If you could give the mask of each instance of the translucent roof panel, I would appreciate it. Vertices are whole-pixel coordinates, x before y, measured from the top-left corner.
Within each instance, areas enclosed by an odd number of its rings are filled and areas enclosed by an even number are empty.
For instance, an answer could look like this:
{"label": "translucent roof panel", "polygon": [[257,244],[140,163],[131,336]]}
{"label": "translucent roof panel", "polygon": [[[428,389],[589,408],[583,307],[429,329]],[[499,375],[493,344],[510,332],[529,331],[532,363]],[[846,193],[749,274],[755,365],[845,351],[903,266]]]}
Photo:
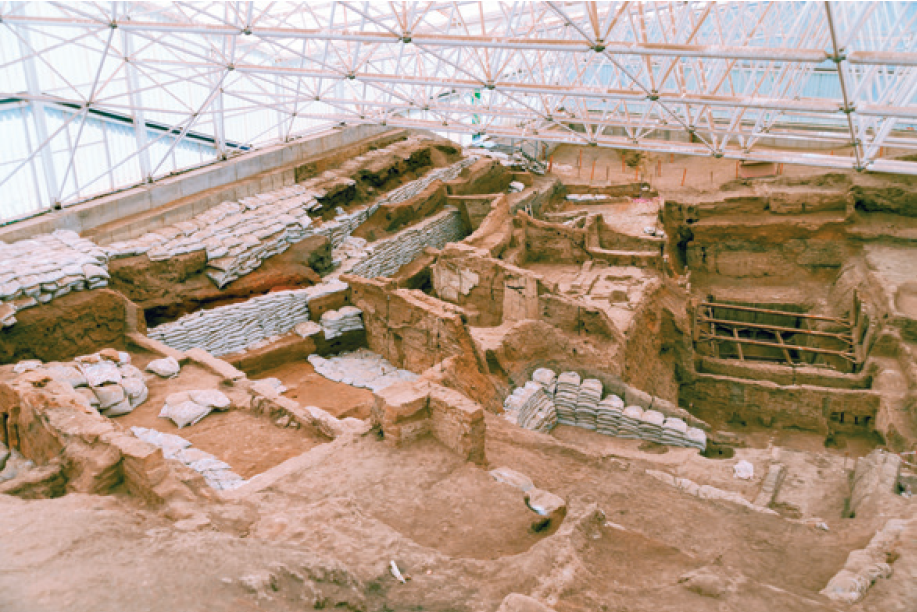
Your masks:
{"label": "translucent roof panel", "polygon": [[269,144],[291,139],[332,124],[370,123],[525,139],[885,172],[917,173],[917,134],[917,3],[905,2],[505,2],[271,2],[70,2],[0,2],[0,134],[5,144],[0,156],[0,223]]}

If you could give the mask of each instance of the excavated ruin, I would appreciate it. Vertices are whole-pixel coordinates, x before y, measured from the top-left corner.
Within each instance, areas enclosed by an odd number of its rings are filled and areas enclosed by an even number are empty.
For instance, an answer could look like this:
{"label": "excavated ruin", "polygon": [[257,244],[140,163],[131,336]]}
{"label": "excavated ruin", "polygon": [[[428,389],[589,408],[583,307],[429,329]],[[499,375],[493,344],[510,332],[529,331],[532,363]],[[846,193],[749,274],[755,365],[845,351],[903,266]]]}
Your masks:
{"label": "excavated ruin", "polygon": [[[466,610],[471,611],[690,610],[909,611],[917,600],[917,459],[917,200],[912,179],[868,173],[771,175],[751,166],[728,183],[671,187],[640,180],[586,180],[579,148],[557,148],[546,162],[461,147],[430,134],[392,130],[350,146],[278,168],[236,189],[234,201],[207,192],[82,232],[61,230],[0,246],[0,608],[12,610]],[[624,153],[627,172],[679,161]]]}

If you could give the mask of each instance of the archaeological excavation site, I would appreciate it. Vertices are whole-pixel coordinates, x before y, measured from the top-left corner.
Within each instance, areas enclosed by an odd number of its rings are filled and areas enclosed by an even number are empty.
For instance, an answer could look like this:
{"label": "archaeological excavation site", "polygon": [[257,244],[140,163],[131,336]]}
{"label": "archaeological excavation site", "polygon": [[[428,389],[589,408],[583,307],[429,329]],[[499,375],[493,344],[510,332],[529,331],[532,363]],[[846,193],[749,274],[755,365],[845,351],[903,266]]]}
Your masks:
{"label": "archaeological excavation site", "polygon": [[[893,51],[871,57],[879,20],[889,41],[917,21],[917,4],[780,3],[647,5],[574,3],[432,4],[296,6],[288,16],[245,2],[213,6],[193,2],[77,11],[0,3],[0,52],[25,74],[19,106],[0,112],[0,135],[15,145],[70,133],[71,154],[50,148],[1,159],[0,224],[0,610],[14,612],[203,612],[333,610],[360,612],[917,612],[917,253],[917,140],[907,132],[917,115],[911,98],[874,99],[877,86],[837,79],[906,79],[913,98],[913,63],[891,72]],[[676,103],[660,84],[693,82],[704,61],[750,80],[762,64],[807,68],[807,95],[770,100],[781,112],[755,107],[760,84],[741,85],[749,99],[726,109],[726,89]],[[85,106],[66,109],[32,53],[59,51],[99,25],[108,43]],[[218,63],[235,54],[217,97],[188,101],[189,124],[162,118],[148,87],[182,98],[171,77],[148,75],[180,51]],[[662,92],[630,108],[612,67],[638,82],[656,73]],[[563,95],[517,93],[554,84],[542,59],[579,60]],[[98,91],[127,80],[130,121],[96,109]],[[320,83],[348,55],[404,76],[405,84],[356,66],[330,90]],[[487,51],[503,74],[475,93],[460,88]],[[466,113],[461,121],[433,108],[404,110],[406,93]],[[127,146],[144,180],[123,178],[118,164]],[[653,55],[677,23],[687,30],[678,48]],[[794,50],[760,33],[792,26]],[[281,140],[229,137],[268,129],[280,120]],[[300,126],[314,95],[327,119]],[[326,49],[315,65],[277,59]],[[499,118],[525,110],[542,118],[531,125]],[[636,20],[664,40],[633,40]],[[836,95],[849,112],[823,110]],[[724,32],[710,24],[740,15]]]}

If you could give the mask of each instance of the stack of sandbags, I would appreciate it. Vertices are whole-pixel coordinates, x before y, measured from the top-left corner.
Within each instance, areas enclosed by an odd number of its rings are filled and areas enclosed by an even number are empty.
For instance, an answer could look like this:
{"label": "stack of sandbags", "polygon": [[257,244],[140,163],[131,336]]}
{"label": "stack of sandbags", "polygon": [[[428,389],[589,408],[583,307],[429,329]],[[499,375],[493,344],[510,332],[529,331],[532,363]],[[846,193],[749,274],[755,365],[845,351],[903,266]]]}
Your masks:
{"label": "stack of sandbags", "polygon": [[[76,361],[76,368],[66,366],[60,369],[54,367],[50,368],[52,378],[59,376],[71,383],[77,391],[87,399],[90,404],[106,416],[112,417],[130,413],[148,398],[148,390],[142,372],[130,364],[130,356],[126,353],[107,349],[99,353],[78,357]],[[92,394],[82,390],[82,386],[73,376],[75,368],[85,379],[87,388]]]}
{"label": "stack of sandbags", "polygon": [[[185,351],[195,347],[201,348],[216,356],[242,351],[255,344],[288,332],[301,323],[309,321],[308,303],[314,296],[333,291],[317,286],[305,289],[274,292],[252,298],[243,302],[195,312],[174,321],[148,330],[148,336],[178,350]],[[335,281],[332,288],[337,291],[342,283]]]}
{"label": "stack of sandbags", "polygon": [[50,234],[43,234],[29,239],[11,243],[0,242],[0,328],[12,326],[16,322],[15,313],[73,292],[105,287],[108,283],[108,255],[101,247],[69,230],[58,230]]}
{"label": "stack of sandbags", "polygon": [[160,418],[170,418],[179,429],[197,423],[214,410],[226,410],[230,408],[232,402],[222,392],[215,390],[194,390],[174,393],[167,396],[164,406],[159,415]]}
{"label": "stack of sandbags", "polygon": [[368,245],[362,259],[354,262],[349,270],[342,267],[341,271],[367,278],[373,278],[381,276],[391,276],[404,265],[413,261],[427,246],[440,249],[450,242],[455,242],[464,238],[464,227],[459,210],[451,206],[447,206],[438,214],[402,231],[390,238],[377,241]]}
{"label": "stack of sandbags", "polygon": [[662,443],[671,446],[685,446],[685,435],[687,432],[687,425],[682,419],[675,417],[670,417],[665,419],[662,428]]}
{"label": "stack of sandbags", "polygon": [[231,470],[231,466],[210,454],[195,448],[191,448],[191,442],[176,435],[162,433],[155,430],[135,426],[130,429],[136,437],[161,449],[163,456],[168,459],[175,459],[201,474],[209,486],[217,490],[231,490],[245,483],[243,478]]}
{"label": "stack of sandbags", "polygon": [[597,431],[602,434],[614,436],[618,435],[618,429],[623,415],[624,403],[622,399],[616,395],[610,395],[598,403],[596,418]]}
{"label": "stack of sandbags", "polygon": [[662,436],[663,434],[662,427],[665,421],[665,416],[660,412],[650,409],[643,412],[639,425],[640,438],[644,440],[653,442],[658,444],[662,444]]}
{"label": "stack of sandbags", "polygon": [[555,396],[554,401],[557,414],[558,423],[568,425],[576,425],[575,410],[579,394],[581,380],[579,374],[575,372],[563,372],[558,376]]}
{"label": "stack of sandbags", "polygon": [[364,329],[362,318],[362,310],[353,306],[345,306],[337,310],[330,310],[323,313],[321,317],[321,324],[324,331],[324,336],[326,340],[330,340],[340,336],[348,332],[360,330]]}
{"label": "stack of sandbags", "polygon": [[618,432],[617,436],[626,439],[641,439],[641,433],[640,427],[644,410],[640,407],[631,405],[624,408],[618,427]]}
{"label": "stack of sandbags", "polygon": [[706,448],[707,441],[705,432],[698,428],[692,427],[688,427],[685,436],[685,442],[684,446],[696,448],[703,452]]}
{"label": "stack of sandbags", "polygon": [[553,370],[545,368],[540,368],[533,371],[532,380],[542,386],[549,397],[553,400],[556,391],[557,375]]}
{"label": "stack of sandbags", "polygon": [[597,427],[596,420],[598,404],[602,397],[603,390],[603,386],[600,380],[596,379],[587,379],[582,382],[580,387],[574,412],[576,426],[595,431]]}
{"label": "stack of sandbags", "polygon": [[104,349],[98,353],[77,357],[74,362],[44,364],[37,360],[28,360],[20,362],[12,369],[16,375],[36,371],[44,372],[52,380],[70,385],[82,399],[83,406],[88,410],[94,409],[109,418],[129,413],[144,402],[148,396],[148,390],[142,372],[131,364],[129,354],[111,349]]}
{"label": "stack of sandbags", "polygon": [[545,432],[550,431],[556,423],[556,417],[553,404],[541,385],[534,381],[528,381],[523,389],[528,393],[520,408],[517,423],[527,429]]}

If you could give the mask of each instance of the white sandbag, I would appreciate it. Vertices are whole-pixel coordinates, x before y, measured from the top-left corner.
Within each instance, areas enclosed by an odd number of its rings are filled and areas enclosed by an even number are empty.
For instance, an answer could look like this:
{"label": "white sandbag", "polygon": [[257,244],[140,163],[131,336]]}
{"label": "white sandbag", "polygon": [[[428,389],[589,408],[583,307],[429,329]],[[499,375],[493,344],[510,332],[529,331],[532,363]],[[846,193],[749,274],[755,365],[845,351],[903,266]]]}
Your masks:
{"label": "white sandbag", "polygon": [[75,390],[77,394],[81,396],[86,399],[89,404],[94,407],[98,407],[100,403],[94,392],[90,388],[86,387],[82,387]]}
{"label": "white sandbag", "polygon": [[98,400],[100,405],[103,410],[107,409],[123,401],[126,397],[124,389],[120,384],[111,384],[92,388]]}
{"label": "white sandbag", "polygon": [[124,397],[121,401],[111,406],[106,409],[102,410],[102,414],[107,417],[115,417],[131,413],[134,408],[127,397]]}
{"label": "white sandbag", "polygon": [[166,404],[160,413],[158,417],[171,419],[180,429],[197,423],[211,412],[212,408],[198,404],[192,401],[186,401],[174,406]]}
{"label": "white sandbag", "polygon": [[754,465],[745,460],[740,460],[734,467],[735,477],[741,479],[748,480],[754,477]]}
{"label": "white sandbag", "polygon": [[121,383],[122,377],[117,365],[108,361],[100,361],[95,363],[81,363],[80,368],[87,381],[88,386],[93,387],[101,387],[106,384],[117,384]]}
{"label": "white sandbag", "polygon": [[163,359],[153,360],[147,365],[146,370],[155,374],[163,378],[171,378],[178,375],[180,371],[180,364],[171,356]]}
{"label": "white sandbag", "polygon": [[47,368],[50,375],[55,381],[64,382],[75,388],[87,386],[87,381],[84,375],[76,367],[70,366],[64,366],[58,365],[56,366],[50,366]]}
{"label": "white sandbag", "polygon": [[16,374],[22,374],[27,372],[32,371],[42,366],[42,362],[38,360],[25,360],[21,361],[14,366],[13,371]]}
{"label": "white sandbag", "polygon": [[227,410],[231,405],[231,400],[224,394],[217,390],[193,390],[188,392],[190,399],[194,402],[203,406],[207,406],[217,410]]}

